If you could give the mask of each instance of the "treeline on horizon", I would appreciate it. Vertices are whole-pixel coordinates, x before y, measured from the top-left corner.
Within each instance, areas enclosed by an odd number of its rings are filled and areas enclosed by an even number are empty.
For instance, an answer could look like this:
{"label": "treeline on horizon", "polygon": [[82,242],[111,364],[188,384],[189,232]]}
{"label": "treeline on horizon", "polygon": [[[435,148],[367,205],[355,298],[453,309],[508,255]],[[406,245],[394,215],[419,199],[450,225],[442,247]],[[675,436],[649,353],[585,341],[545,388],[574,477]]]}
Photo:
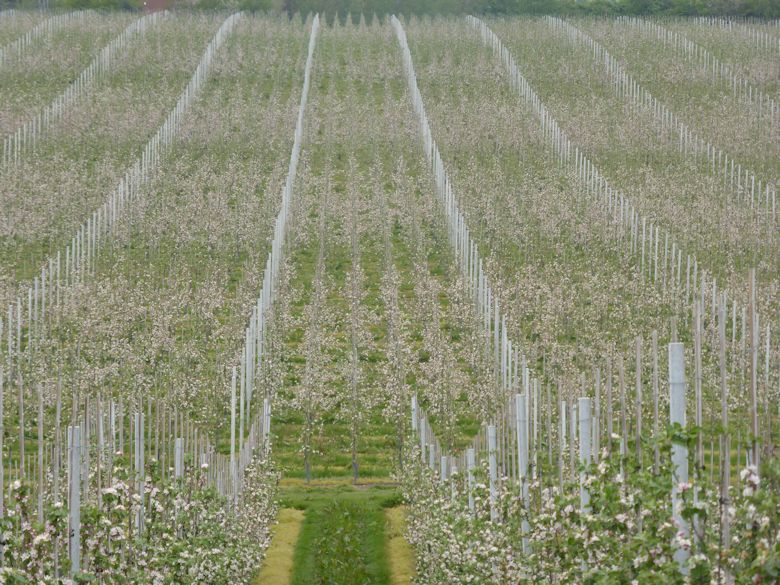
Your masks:
{"label": "treeline on horizon", "polygon": [[[454,15],[471,14],[494,15],[540,15],[544,14],[587,15],[727,16],[769,18],[780,18],[780,0],[422,0],[168,0],[165,5],[178,9],[224,10],[243,10],[307,14],[317,12],[324,14],[329,20],[337,15],[343,20],[348,14],[355,15],[363,14],[368,18],[375,14],[381,16],[389,14],[418,15]],[[143,0],[0,0],[0,8],[39,8],[43,1],[48,9],[112,9],[141,10],[144,4]]]}

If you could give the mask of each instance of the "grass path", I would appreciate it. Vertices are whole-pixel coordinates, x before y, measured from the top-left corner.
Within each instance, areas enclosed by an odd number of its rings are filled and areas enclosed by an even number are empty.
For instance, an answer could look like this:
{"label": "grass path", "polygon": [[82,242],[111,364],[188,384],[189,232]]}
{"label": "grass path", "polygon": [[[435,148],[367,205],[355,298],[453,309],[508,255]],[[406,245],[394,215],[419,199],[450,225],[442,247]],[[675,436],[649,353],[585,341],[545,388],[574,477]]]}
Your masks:
{"label": "grass path", "polygon": [[336,582],[340,585],[392,585],[409,584],[414,562],[410,548],[403,538],[404,514],[396,484],[383,479],[368,480],[353,486],[348,478],[314,480],[309,485],[298,479],[283,479],[280,486],[280,509],[279,518],[266,559],[254,585],[316,585]]}
{"label": "grass path", "polygon": [[404,537],[406,525],[406,510],[401,506],[385,509],[386,529],[386,552],[390,569],[390,585],[410,585],[415,572],[414,565],[414,555],[411,547]]}
{"label": "grass path", "polygon": [[261,570],[253,585],[288,585],[291,581],[293,570],[293,561],[295,549],[305,514],[302,510],[284,508],[279,510],[278,523],[273,530],[273,537]]}

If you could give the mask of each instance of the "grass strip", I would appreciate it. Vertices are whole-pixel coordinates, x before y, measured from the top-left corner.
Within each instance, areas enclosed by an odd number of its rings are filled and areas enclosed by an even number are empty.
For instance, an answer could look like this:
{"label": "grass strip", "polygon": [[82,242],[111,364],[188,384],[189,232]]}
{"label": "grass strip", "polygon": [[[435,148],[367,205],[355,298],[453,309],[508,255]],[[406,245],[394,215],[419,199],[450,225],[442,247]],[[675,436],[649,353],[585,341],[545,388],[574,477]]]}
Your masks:
{"label": "grass strip", "polygon": [[385,509],[385,515],[387,536],[386,543],[386,553],[390,570],[390,585],[410,585],[415,574],[414,554],[410,545],[404,536],[406,525],[406,509],[402,505]]}
{"label": "grass strip", "polygon": [[278,518],[278,523],[273,529],[273,537],[261,570],[253,585],[288,585],[292,578],[294,553],[305,514],[303,510],[284,508],[279,511]]}
{"label": "grass strip", "polygon": [[282,505],[305,510],[305,517],[295,551],[292,585],[390,585],[390,572],[386,554],[384,509],[398,505],[400,498],[396,487],[385,484],[360,484],[354,485],[330,481],[321,486],[316,483],[309,485],[294,484],[281,487]]}

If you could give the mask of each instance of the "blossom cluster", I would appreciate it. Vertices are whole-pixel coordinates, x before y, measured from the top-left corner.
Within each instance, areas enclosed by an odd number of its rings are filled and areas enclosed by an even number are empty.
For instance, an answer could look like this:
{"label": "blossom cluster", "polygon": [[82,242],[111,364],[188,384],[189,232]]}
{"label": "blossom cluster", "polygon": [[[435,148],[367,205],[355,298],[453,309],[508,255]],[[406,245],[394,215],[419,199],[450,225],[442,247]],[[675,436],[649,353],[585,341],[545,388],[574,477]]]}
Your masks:
{"label": "blossom cluster", "polygon": [[[730,488],[726,509],[717,489],[707,485],[680,485],[682,520],[674,520],[669,497],[669,467],[662,468],[658,473],[638,472],[626,475],[619,456],[604,453],[599,463],[590,467],[582,487],[590,493],[589,505],[582,507],[579,483],[552,484],[538,479],[530,481],[530,505],[525,507],[517,482],[502,477],[495,501],[491,502],[486,464],[473,470],[474,486],[469,489],[467,475],[462,472],[443,482],[428,469],[413,462],[402,471],[401,480],[410,511],[407,535],[416,552],[419,584],[465,583],[641,583],[658,582],[669,583],[724,584],[777,583],[780,578],[780,520],[776,512],[780,499],[778,465],[767,469],[769,485],[753,493],[757,479],[756,468],[746,468],[740,473],[745,491]],[[725,543],[719,513],[727,515],[732,537]],[[688,553],[681,565],[675,555],[680,549]],[[491,506],[498,509],[497,520],[491,521]],[[473,511],[468,508],[469,493],[474,501]]]}
{"label": "blossom cluster", "polygon": [[[18,480],[12,483],[6,514],[0,521],[3,545],[0,549],[5,583],[72,583],[77,582],[167,584],[234,582],[247,582],[256,571],[270,542],[270,524],[276,513],[275,497],[278,474],[267,459],[257,455],[246,469],[242,496],[237,507],[206,485],[207,469],[188,469],[182,479],[165,481],[153,470],[145,477],[143,498],[133,489],[134,481],[119,463],[113,470],[113,483],[101,490],[97,500],[81,504],[82,561],[79,573],[72,574],[68,554],[68,505],[62,500],[48,502],[42,523],[36,518],[29,487]],[[137,517],[143,511],[143,528],[138,528]]]}

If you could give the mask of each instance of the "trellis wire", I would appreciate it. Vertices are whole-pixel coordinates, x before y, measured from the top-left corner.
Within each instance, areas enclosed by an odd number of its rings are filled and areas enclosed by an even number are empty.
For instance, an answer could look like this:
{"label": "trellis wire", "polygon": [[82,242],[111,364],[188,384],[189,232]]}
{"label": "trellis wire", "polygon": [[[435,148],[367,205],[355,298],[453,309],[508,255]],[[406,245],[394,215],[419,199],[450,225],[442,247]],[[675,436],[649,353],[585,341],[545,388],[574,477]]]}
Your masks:
{"label": "trellis wire", "polygon": [[[658,24],[639,17],[621,16],[617,20],[624,22],[646,34],[653,36],[665,45],[673,48],[677,53],[697,62],[715,82],[725,81],[736,97],[746,99],[764,109],[769,111],[769,121],[773,127],[778,123],[777,118],[780,112],[777,101],[734,72],[730,66],[720,60],[708,50],[677,31],[668,29]],[[780,39],[778,39],[778,50],[780,50]]]}
{"label": "trellis wire", "polygon": [[[737,302],[726,289],[719,290],[713,276],[707,283],[707,274],[703,269],[699,274],[699,264],[695,255],[688,254],[683,277],[683,251],[670,233],[639,213],[628,198],[611,187],[594,163],[571,141],[518,68],[511,54],[501,41],[484,22],[469,15],[466,20],[481,33],[482,40],[499,56],[510,77],[510,83],[539,117],[542,132],[558,155],[561,163],[572,167],[593,196],[595,202],[631,235],[626,240],[626,247],[638,260],[646,249],[655,250],[646,266],[641,266],[642,274],[647,273],[649,280],[666,291],[669,284],[686,303],[692,301],[700,293],[703,307],[706,294],[711,302],[712,310],[711,322],[715,323],[718,303],[726,303],[728,297],[732,297],[735,316],[733,331],[736,331],[736,314],[739,308]],[[660,240],[664,240],[664,253],[661,261],[658,253]],[[650,225],[649,235],[639,227]],[[659,260],[661,264],[660,283],[658,272]],[[747,313],[747,306],[742,306],[742,313]],[[670,240],[671,244],[671,258],[668,258]],[[713,351],[717,354],[718,348],[713,346]],[[747,321],[743,316],[743,325]]]}
{"label": "trellis wire", "polygon": [[[403,28],[399,20],[393,16],[391,21],[402,51],[404,68],[414,110],[418,118],[425,153],[435,178],[437,196],[446,216],[450,241],[455,257],[475,296],[475,307],[489,340],[493,338],[498,382],[505,391],[520,384],[517,375],[517,358],[507,334],[505,317],[501,315],[498,300],[494,299],[475,244],[471,238],[465,219],[459,209],[439,151],[430,129],[421,94],[418,88],[411,55]],[[504,473],[513,474],[511,458],[498,457],[502,450],[517,454],[517,465],[513,472],[519,479],[523,495],[528,462],[528,412],[532,386],[536,385],[523,358],[522,373],[522,392],[511,397],[508,405],[498,417],[498,427],[495,421],[484,424],[485,435],[479,434],[465,453],[465,460],[458,465],[453,457],[442,452],[438,441],[416,396],[412,398],[412,428],[418,430],[423,465],[428,451],[428,466],[434,471],[435,453],[439,453],[441,461],[439,479],[446,480],[446,461],[453,461],[451,467],[464,467],[468,472],[469,508],[473,511],[474,504],[471,495],[475,454],[483,451],[487,455],[491,521],[497,521],[496,498],[499,460]],[[571,467],[574,472],[575,437],[579,436],[580,462],[591,462],[593,424],[590,398],[582,395],[579,405],[562,401],[560,414],[561,426],[561,456],[565,450],[566,410],[570,410],[571,431],[570,438]],[[671,398],[670,422],[685,425],[685,390],[683,345],[674,341],[669,346],[669,374]],[[672,499],[675,503],[678,484],[687,482],[687,448],[675,442],[673,452]],[[621,357],[621,403],[622,431],[621,454],[627,455],[627,435],[625,389]],[[585,476],[580,474],[580,501],[584,511],[589,505],[589,495],[584,486]],[[637,396],[642,392],[638,368],[641,363],[641,341],[637,339]],[[637,432],[641,439],[641,411],[637,408]],[[687,554],[680,548],[679,555]]]}
{"label": "trellis wire", "polygon": [[690,17],[693,22],[703,25],[713,27],[719,27],[726,30],[739,32],[750,40],[756,48],[775,49],[780,53],[780,38],[750,26],[749,21],[738,20],[733,17],[699,16],[697,17]]}
{"label": "trellis wire", "polygon": [[74,21],[83,22],[89,11],[76,11],[51,16],[47,18],[18,38],[0,48],[0,68],[8,63],[12,57],[17,57],[37,40],[43,37],[51,35],[55,31]]}
{"label": "trellis wire", "polygon": [[110,70],[119,54],[125,50],[131,40],[137,35],[143,35],[152,26],[166,16],[166,12],[156,12],[145,15],[134,21],[106,45],[72,83],[45,108],[5,137],[3,144],[3,165],[19,164],[24,153],[31,149],[35,149],[38,142],[51,126],[60,120],[69,107],[84,95]]}
{"label": "trellis wire", "polygon": [[[236,383],[236,374],[240,375],[241,398],[239,406],[239,428],[244,429],[244,419],[251,411],[251,401],[254,394],[256,380],[255,375],[260,369],[265,351],[267,316],[276,298],[279,275],[284,259],[286,238],[288,233],[288,222],[291,211],[293,192],[303,141],[305,111],[307,103],[317,37],[320,25],[319,15],[315,15],[313,19],[304,74],[304,79],[287,176],[282,191],[281,207],[275,222],[274,233],[264,272],[261,290],[252,310],[249,323],[245,329],[244,342],[238,368],[234,366],[231,390],[231,453],[236,453],[234,434],[236,415],[235,393]],[[250,436],[262,441],[263,450],[269,448],[270,419],[273,396],[264,396],[262,412],[250,429]],[[235,475],[239,482],[234,489],[240,491],[243,471],[249,460],[241,454],[245,452],[243,430],[239,430],[238,459]]]}
{"label": "trellis wire", "polygon": [[[548,16],[544,19],[551,27],[564,33],[571,42],[584,44],[592,51],[595,59],[602,64],[613,83],[609,85],[618,96],[629,98],[635,105],[649,109],[665,130],[672,129],[679,136],[678,149],[682,155],[688,155],[698,161],[701,156],[707,157],[705,163],[709,171],[719,173],[732,191],[733,196],[742,203],[744,191],[750,190],[750,198],[744,195],[744,203],[759,216],[774,223],[776,219],[776,190],[769,182],[757,178],[756,173],[748,169],[706,139],[699,137],[695,131],[637,81],[632,75],[628,73],[618,59],[614,58],[604,47],[589,35],[570,23],[558,17]],[[772,99],[766,98],[771,105],[771,122],[774,126],[777,105]],[[641,22],[646,26],[658,27],[637,18],[622,17],[621,20],[632,23]],[[762,213],[762,200],[764,208]]]}
{"label": "trellis wire", "polygon": [[[17,297],[17,301],[8,306],[6,323],[7,375],[17,371],[22,356],[22,342],[26,341],[26,348],[31,348],[46,331],[42,326],[46,313],[61,308],[67,300],[66,292],[69,286],[83,282],[91,275],[102,240],[111,237],[117,229],[119,222],[151,177],[152,173],[175,138],[183,118],[208,78],[215,56],[243,14],[235,12],[225,20],[212,38],[190,80],[165,120],[145,146],[141,154],[127,170],[107,199],[78,229],[67,246],[45,260],[39,274],[27,288],[26,295]],[[22,317],[26,299],[26,318]]]}
{"label": "trellis wire", "polygon": [[[124,450],[124,425],[127,418],[133,421],[132,432],[133,489],[142,499],[133,525],[140,536],[144,531],[144,488],[147,457],[160,458],[160,424],[162,420],[162,461],[172,445],[176,478],[182,478],[186,451],[193,463],[202,462],[208,484],[224,496],[240,493],[231,477],[228,459],[215,451],[196,427],[175,411],[165,410],[161,418],[160,410],[167,407],[147,401],[147,414],[143,412],[143,401],[128,408],[126,403],[111,400],[107,407],[100,395],[95,400],[87,396],[85,405],[73,403],[72,423],[68,428],[67,489],[69,534],[68,551],[72,575],[78,573],[82,559],[80,535],[80,503],[94,494],[99,503],[105,478],[102,471],[113,456],[118,434],[120,451]],[[33,350],[44,329],[41,325],[46,308],[51,311],[52,298],[60,299],[60,289],[78,281],[74,274],[81,262],[94,262],[97,236],[110,234],[108,221],[87,224],[85,244],[90,243],[90,251],[72,254],[69,248],[65,257],[73,258],[71,278],[60,280],[60,273],[44,269],[40,280],[36,278],[27,295],[27,317],[22,328],[22,299],[9,308],[9,320],[5,323],[8,341],[5,370],[0,363],[0,405],[6,388],[6,372],[19,375],[19,433],[24,433],[25,394],[21,380],[22,359],[32,361]],[[238,12],[227,18],[214,36],[190,82],[166,121],[147,146],[138,164],[131,184],[140,187],[162,155],[163,147],[170,144],[185,112],[206,80],[213,59],[241,16]],[[37,462],[24,458],[24,440],[20,440],[20,459],[16,477],[23,480],[27,474],[32,480],[37,470],[36,492],[40,514],[45,488],[58,490],[59,458],[52,455],[53,489],[40,480],[47,467],[46,458],[50,447],[43,434],[43,396],[39,385]],[[239,462],[243,471],[262,440],[266,448],[269,443],[270,403],[265,399],[263,411],[256,414],[248,436],[242,438],[242,458]],[[301,110],[291,162],[292,173],[288,181],[287,209],[300,149],[303,121]],[[319,21],[315,19],[305,78],[305,95],[308,89],[313,48]],[[58,453],[60,415],[60,393],[58,388],[54,453]],[[0,457],[0,493],[4,493],[4,460]],[[5,420],[0,407],[0,431]],[[47,495],[58,502],[59,492]],[[90,456],[90,451],[96,446],[97,457]],[[276,270],[281,259],[276,251]],[[99,218],[118,217],[107,213]],[[0,498],[0,515],[5,510]],[[0,339],[4,323],[0,319]],[[56,293],[51,289],[55,281],[57,285]],[[109,440],[105,441],[107,427]]]}

